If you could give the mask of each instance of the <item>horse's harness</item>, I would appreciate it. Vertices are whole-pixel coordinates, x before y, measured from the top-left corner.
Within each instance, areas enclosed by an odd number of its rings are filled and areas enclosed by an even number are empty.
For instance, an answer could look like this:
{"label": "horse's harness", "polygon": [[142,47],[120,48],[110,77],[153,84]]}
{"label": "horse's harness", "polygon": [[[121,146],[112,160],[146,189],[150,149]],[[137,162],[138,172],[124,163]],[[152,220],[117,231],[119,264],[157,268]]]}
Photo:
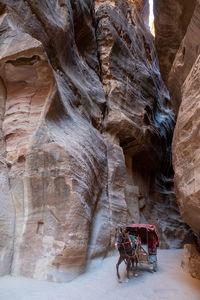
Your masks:
{"label": "horse's harness", "polygon": [[[133,254],[133,250],[132,246],[130,250],[125,249],[125,245],[127,244],[131,244],[131,242],[129,241],[125,241],[127,242],[117,242],[117,245],[122,245],[124,251],[124,255],[125,254],[131,257],[134,256]],[[130,252],[131,250],[131,254],[130,256]],[[125,235],[124,238],[126,238]],[[118,248],[119,250],[119,247]]]}

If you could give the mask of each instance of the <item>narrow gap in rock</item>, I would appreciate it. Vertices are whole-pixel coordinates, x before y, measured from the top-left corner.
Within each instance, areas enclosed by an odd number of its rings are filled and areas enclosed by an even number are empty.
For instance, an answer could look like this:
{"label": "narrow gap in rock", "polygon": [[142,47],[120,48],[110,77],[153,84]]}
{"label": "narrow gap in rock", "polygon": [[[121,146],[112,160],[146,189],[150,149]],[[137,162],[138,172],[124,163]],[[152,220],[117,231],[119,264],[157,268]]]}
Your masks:
{"label": "narrow gap in rock", "polygon": [[150,30],[153,36],[155,36],[154,22],[154,18],[153,5],[153,0],[149,0],[149,24]]}

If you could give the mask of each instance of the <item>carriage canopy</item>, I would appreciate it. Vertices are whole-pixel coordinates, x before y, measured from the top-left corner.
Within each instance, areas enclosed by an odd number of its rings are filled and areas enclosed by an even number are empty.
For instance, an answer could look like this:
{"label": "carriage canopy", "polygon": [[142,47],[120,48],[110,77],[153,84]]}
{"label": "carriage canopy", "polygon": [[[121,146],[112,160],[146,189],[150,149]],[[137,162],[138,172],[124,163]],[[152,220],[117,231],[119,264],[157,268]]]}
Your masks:
{"label": "carriage canopy", "polygon": [[159,247],[159,238],[157,229],[155,225],[145,224],[129,224],[131,225],[127,225],[126,228],[129,233],[135,235],[139,235],[141,239],[141,243],[144,244],[148,243],[148,240],[154,237],[157,241]]}

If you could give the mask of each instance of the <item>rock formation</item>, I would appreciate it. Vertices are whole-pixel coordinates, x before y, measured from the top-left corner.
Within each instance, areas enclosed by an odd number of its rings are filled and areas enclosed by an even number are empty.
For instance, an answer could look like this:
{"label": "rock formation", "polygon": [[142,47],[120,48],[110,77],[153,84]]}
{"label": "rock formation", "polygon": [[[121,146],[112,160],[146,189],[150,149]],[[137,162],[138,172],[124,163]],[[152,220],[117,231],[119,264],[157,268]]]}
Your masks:
{"label": "rock formation", "polygon": [[200,124],[199,117],[200,95],[200,56],[199,56],[186,80],[182,89],[182,102],[179,111],[178,118],[174,135],[173,146],[173,157],[175,172],[175,181],[177,193],[182,215],[184,219],[191,227],[196,234],[200,237],[200,204],[199,195],[200,191],[199,164],[200,149],[199,146],[199,134]]}
{"label": "rock formation", "polygon": [[[200,92],[200,42],[199,38],[200,34],[200,0],[190,2],[182,1],[181,7],[179,1],[173,1],[175,6],[179,5],[179,8],[174,8],[170,0],[166,2],[170,10],[175,9],[174,17],[170,20],[175,24],[182,24],[180,27],[176,26],[175,31],[171,33],[171,38],[168,42],[168,53],[170,53],[170,49],[174,48],[173,63],[169,63],[160,59],[161,70],[167,66],[166,71],[163,75],[167,83],[171,96],[173,109],[178,115],[173,140],[173,165],[175,173],[175,178],[174,178],[176,194],[183,220],[191,227],[197,238],[200,237],[200,203],[199,196],[200,192],[199,173],[199,159],[200,153],[199,138],[199,131],[200,127],[199,118]],[[155,23],[157,33],[167,32],[167,25],[159,23],[159,19]],[[194,268],[188,264],[193,264],[195,259],[199,267],[198,251],[196,254],[192,259],[187,258],[187,269]],[[161,50],[160,54],[162,57],[163,45],[161,39],[157,38],[157,48]],[[189,254],[190,250],[185,249],[184,262]],[[200,278],[200,270],[198,266],[195,277]],[[158,14],[163,14],[160,10],[159,5],[156,9]],[[178,41],[175,48],[174,45],[174,40]],[[187,5],[191,5],[189,9],[185,10]],[[180,34],[178,39],[176,34]]]}
{"label": "rock formation", "polygon": [[179,107],[182,100],[182,96],[181,91],[183,85],[200,52],[199,33],[200,35],[200,18],[199,20],[200,12],[200,2],[197,2],[193,15],[189,24],[185,35],[178,50],[178,51],[168,77],[168,85],[171,97],[172,105],[175,111],[178,112]]}
{"label": "rock formation", "polygon": [[169,1],[161,0],[154,0],[155,29],[155,42],[159,60],[160,69],[162,77],[167,85],[168,80],[168,76],[170,71],[177,52],[184,36],[191,19],[197,0],[189,0],[191,1],[183,0],[167,0]]}
{"label": "rock formation", "polygon": [[186,244],[184,247],[184,250],[181,263],[182,268],[187,272],[191,274],[192,277],[200,279],[200,256],[198,251],[195,246],[194,246],[190,244]]}
{"label": "rock formation", "polygon": [[1,124],[1,177],[2,194],[0,198],[1,210],[1,229],[5,239],[1,245],[0,254],[1,274],[9,273],[54,281],[68,281],[84,271],[89,260],[98,256],[105,256],[113,244],[113,230],[116,225],[124,225],[130,222],[150,222],[158,226],[163,247],[181,247],[187,230],[180,217],[173,190],[173,172],[171,164],[171,144],[175,121],[174,114],[170,107],[169,94],[161,78],[153,39],[146,24],[148,17],[148,1],[116,0],[103,1],[99,0],[61,0],[28,1],[0,0],[0,56]]}

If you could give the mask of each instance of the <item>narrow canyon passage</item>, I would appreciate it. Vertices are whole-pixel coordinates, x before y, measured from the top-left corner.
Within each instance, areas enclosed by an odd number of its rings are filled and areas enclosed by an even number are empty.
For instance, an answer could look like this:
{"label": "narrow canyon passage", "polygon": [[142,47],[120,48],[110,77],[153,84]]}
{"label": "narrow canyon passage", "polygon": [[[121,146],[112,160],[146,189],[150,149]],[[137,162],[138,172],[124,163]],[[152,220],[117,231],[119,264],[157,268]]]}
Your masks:
{"label": "narrow canyon passage", "polygon": [[[12,275],[57,282],[68,282],[86,272],[92,260],[106,258],[114,248],[115,240],[114,235],[116,227],[134,223],[152,224],[158,228],[161,249],[184,249],[182,263],[183,268],[193,277],[200,279],[200,203],[199,199],[200,189],[199,163],[200,155],[199,116],[200,94],[200,0],[185,1],[173,0],[168,1],[158,0],[34,0],[0,0],[0,224],[0,232],[3,238],[0,242],[0,275]],[[167,260],[161,253],[163,267]],[[165,275],[160,271],[157,276],[165,279]],[[181,253],[171,250],[162,253]],[[175,255],[170,264],[176,260]]]}

